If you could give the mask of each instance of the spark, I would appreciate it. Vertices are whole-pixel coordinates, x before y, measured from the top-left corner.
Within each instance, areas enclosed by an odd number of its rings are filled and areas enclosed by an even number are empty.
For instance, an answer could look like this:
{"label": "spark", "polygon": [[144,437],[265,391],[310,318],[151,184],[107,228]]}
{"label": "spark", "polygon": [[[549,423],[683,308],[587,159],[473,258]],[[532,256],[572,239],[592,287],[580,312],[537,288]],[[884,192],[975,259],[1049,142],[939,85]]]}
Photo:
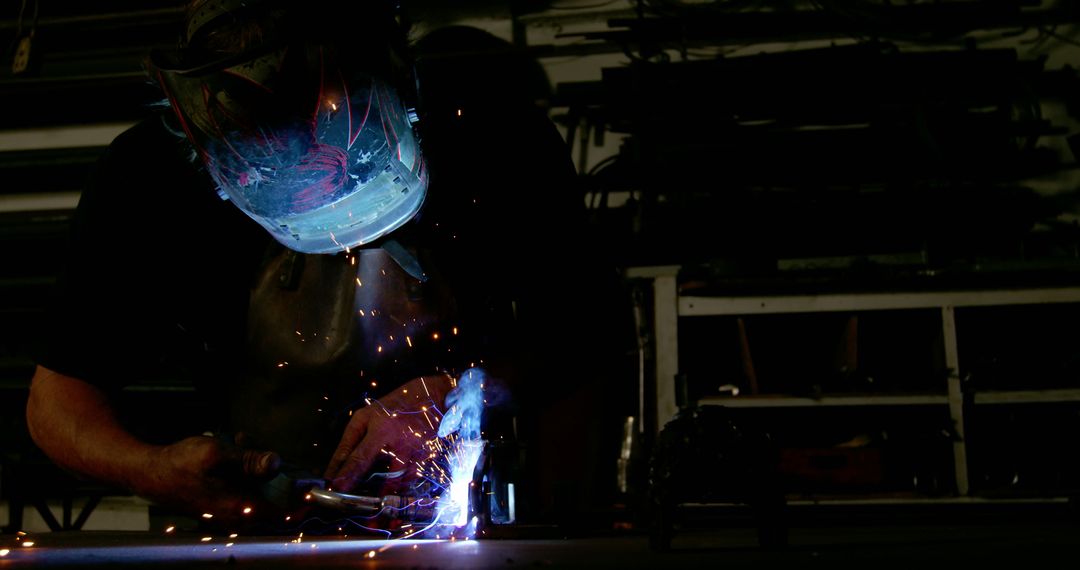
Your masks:
{"label": "spark", "polygon": [[208,536],[200,538],[201,542],[208,542],[212,540],[212,537]]}
{"label": "spark", "polygon": [[406,336],[406,340],[407,344],[410,348],[413,346],[411,340],[412,339],[408,336]]}
{"label": "spark", "polygon": [[209,513],[204,513],[200,516],[205,519],[209,519],[213,518],[213,514]]}
{"label": "spark", "polygon": [[379,353],[383,352],[381,351],[383,350],[381,345],[380,344],[377,348],[377,352]]}
{"label": "spark", "polygon": [[232,547],[235,544],[231,542],[227,543],[225,545],[226,548]]}
{"label": "spark", "polygon": [[242,513],[246,515],[248,515],[252,513],[252,508],[250,507],[245,507],[242,509]]}
{"label": "spark", "polygon": [[345,250],[348,255],[349,251],[349,248],[339,242],[333,232],[329,232],[329,235],[332,242],[339,247],[340,247]]}
{"label": "spark", "polygon": [[229,535],[230,540],[231,539],[234,539],[238,537],[238,535],[237,533],[233,533]]}
{"label": "spark", "polygon": [[362,287],[363,286],[361,280],[358,278],[356,278],[356,282],[358,287]]}
{"label": "spark", "polygon": [[10,550],[8,549],[0,549],[0,557],[2,557],[7,556],[10,552]]}
{"label": "spark", "polygon": [[433,333],[432,338],[433,336],[433,340],[437,340],[439,339],[439,335],[436,331],[436,333]]}
{"label": "spark", "polygon": [[282,368],[288,365],[288,363],[287,361],[283,361],[283,362],[277,364],[278,369],[279,368]]}
{"label": "spark", "polygon": [[[356,264],[356,257],[354,256],[350,258],[350,261],[351,265],[355,266]],[[351,217],[351,212],[349,213],[350,217]]]}
{"label": "spark", "polygon": [[164,531],[166,534],[174,532],[175,528],[175,526],[168,526]]}
{"label": "spark", "polygon": [[458,329],[456,326],[452,328],[452,333],[453,335],[457,335],[458,333]]}
{"label": "spark", "polygon": [[361,317],[365,316],[365,314],[363,310],[361,309],[359,310],[359,314]]}
{"label": "spark", "polygon": [[373,381],[371,383],[372,388],[373,387],[377,387],[377,382]]}
{"label": "spark", "polygon": [[30,547],[34,546],[35,542],[31,541],[26,541],[22,542],[22,544],[23,547]]}
{"label": "spark", "polygon": [[337,106],[335,103],[331,102],[330,105],[333,111],[337,111]]}
{"label": "spark", "polygon": [[458,117],[462,116],[462,111],[461,109],[457,109],[456,114]]}
{"label": "spark", "polygon": [[370,550],[366,555],[367,558],[372,559],[376,556],[376,552],[374,550]]}

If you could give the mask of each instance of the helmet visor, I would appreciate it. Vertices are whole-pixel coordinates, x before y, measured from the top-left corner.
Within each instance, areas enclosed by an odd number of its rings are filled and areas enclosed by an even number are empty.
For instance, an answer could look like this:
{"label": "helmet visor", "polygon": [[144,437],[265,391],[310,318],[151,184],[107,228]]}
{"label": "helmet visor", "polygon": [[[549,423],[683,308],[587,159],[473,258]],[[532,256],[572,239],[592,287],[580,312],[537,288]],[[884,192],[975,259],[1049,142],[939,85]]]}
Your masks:
{"label": "helmet visor", "polygon": [[369,243],[401,226],[420,209],[427,190],[427,173],[410,115],[397,90],[382,78],[338,64],[337,49],[322,45],[302,44],[264,47],[243,62],[233,58],[193,68],[178,69],[167,60],[155,61],[159,79],[204,165],[222,193],[288,248],[305,253],[330,253]]}

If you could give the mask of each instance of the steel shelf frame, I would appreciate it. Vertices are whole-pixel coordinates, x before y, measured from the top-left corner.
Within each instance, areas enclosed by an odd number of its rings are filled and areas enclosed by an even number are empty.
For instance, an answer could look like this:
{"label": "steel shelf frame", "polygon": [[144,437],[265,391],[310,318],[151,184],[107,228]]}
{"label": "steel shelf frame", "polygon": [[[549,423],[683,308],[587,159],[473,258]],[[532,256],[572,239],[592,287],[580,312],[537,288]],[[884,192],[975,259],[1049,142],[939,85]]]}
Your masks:
{"label": "steel shelf frame", "polygon": [[[968,496],[970,490],[968,474],[963,393],[959,374],[960,358],[957,341],[956,308],[1059,303],[1080,303],[1080,287],[993,289],[984,290],[912,291],[751,296],[696,296],[679,294],[677,281],[680,265],[627,268],[626,277],[631,280],[651,282],[653,294],[653,332],[655,379],[654,407],[657,431],[676,414],[676,377],[679,372],[678,349],[678,322],[680,317],[731,316],[774,314],[930,309],[939,310],[941,315],[945,362],[948,373],[945,394],[850,396],[829,396],[821,398],[768,397],[762,396],[711,398],[701,402],[742,408],[836,406],[948,405],[956,437],[953,447],[956,488],[960,496]],[[1080,401],[1080,390],[1058,389],[976,393],[972,400],[974,404],[1009,404]]]}

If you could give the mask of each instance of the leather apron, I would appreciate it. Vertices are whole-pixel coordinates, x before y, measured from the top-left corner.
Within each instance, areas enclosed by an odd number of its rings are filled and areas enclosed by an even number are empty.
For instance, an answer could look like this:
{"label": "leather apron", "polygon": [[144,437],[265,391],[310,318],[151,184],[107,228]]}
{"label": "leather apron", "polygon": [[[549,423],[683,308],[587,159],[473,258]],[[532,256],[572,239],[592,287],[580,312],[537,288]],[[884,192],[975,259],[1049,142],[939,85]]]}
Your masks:
{"label": "leather apron", "polygon": [[445,279],[430,270],[433,265],[423,251],[408,250],[393,242],[394,248],[373,247],[335,255],[300,254],[282,248],[271,256],[259,275],[251,296],[248,320],[247,373],[235,383],[231,399],[231,430],[244,433],[250,447],[278,451],[286,462],[321,475],[349,419],[351,411],[364,405],[366,398],[376,398],[411,378],[443,371],[454,372],[468,356],[455,351],[460,344],[455,322],[456,304]]}

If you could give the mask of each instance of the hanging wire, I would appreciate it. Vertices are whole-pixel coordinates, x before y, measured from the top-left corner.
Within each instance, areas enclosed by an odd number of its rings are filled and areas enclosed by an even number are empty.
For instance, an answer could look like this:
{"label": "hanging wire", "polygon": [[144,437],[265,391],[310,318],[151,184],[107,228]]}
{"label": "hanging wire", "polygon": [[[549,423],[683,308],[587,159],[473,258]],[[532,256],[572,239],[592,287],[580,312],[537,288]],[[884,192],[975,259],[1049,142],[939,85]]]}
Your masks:
{"label": "hanging wire", "polygon": [[22,35],[23,23],[27,0],[22,0],[16,24],[16,32],[9,45],[7,53],[13,53],[15,46],[21,37]]}

